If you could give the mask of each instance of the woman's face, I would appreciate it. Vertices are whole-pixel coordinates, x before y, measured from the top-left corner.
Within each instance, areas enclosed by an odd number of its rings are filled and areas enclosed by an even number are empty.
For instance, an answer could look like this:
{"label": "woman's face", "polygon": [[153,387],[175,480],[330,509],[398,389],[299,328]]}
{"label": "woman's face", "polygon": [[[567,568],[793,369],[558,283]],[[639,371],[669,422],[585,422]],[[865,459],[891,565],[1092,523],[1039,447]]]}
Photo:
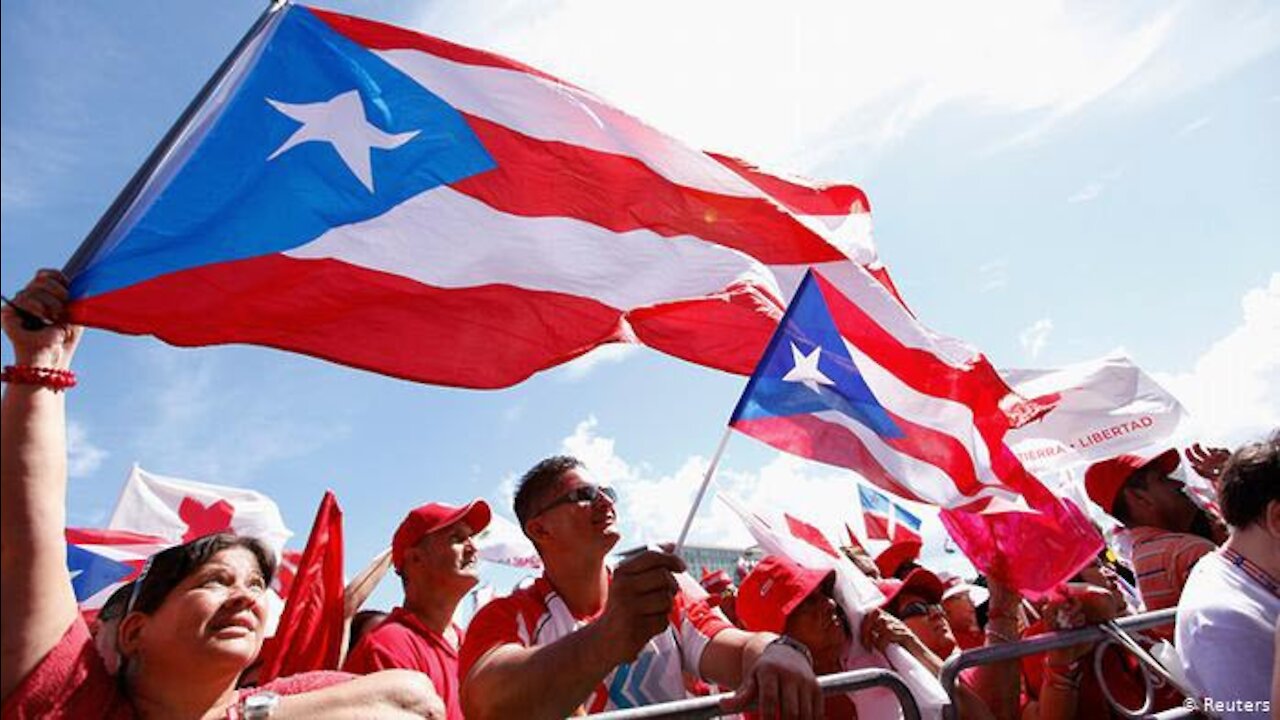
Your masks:
{"label": "woman's face", "polygon": [[814,655],[815,664],[838,660],[846,639],[846,633],[836,601],[820,587],[812,593],[793,610],[787,619],[785,633],[806,645]]}
{"label": "woman's face", "polygon": [[243,546],[221,550],[173,589],[153,615],[133,613],[125,619],[121,632],[122,648],[127,656],[141,658],[144,666],[193,667],[194,662],[207,669],[223,668],[237,672],[250,664],[261,648],[267,614],[266,597],[267,584],[255,555]]}
{"label": "woman's face", "polygon": [[946,616],[941,606],[913,593],[907,592],[901,594],[896,600],[895,605],[897,609],[895,613],[921,641],[929,649],[943,659],[949,656],[956,647],[956,641]]}

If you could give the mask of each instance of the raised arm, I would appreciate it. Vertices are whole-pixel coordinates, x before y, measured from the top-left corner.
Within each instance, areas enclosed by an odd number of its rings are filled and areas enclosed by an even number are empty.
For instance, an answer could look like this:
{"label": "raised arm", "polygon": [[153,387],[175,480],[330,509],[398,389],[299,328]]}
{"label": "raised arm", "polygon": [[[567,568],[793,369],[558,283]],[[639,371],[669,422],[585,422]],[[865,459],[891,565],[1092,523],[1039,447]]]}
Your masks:
{"label": "raised arm", "polygon": [[[77,608],[66,566],[65,523],[66,482],[67,478],[65,394],[43,385],[15,382],[6,385],[0,410],[0,598],[0,695],[7,698],[29,671],[52,649],[76,617]],[[16,366],[57,370],[68,370],[82,329],[61,322],[68,295],[66,281],[58,271],[42,270],[13,300],[21,308],[56,323],[39,331],[24,330],[15,311],[6,304],[0,316],[4,331],[13,344]]]}

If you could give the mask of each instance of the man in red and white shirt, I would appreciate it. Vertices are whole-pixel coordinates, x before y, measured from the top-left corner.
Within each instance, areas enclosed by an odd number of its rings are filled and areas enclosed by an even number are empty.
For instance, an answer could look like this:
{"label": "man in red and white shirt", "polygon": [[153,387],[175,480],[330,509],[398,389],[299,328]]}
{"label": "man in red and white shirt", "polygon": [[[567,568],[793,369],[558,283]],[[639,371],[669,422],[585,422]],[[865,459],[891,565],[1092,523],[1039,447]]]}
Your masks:
{"label": "man in red and white shirt", "polygon": [[481,499],[459,508],[432,502],[410,511],[398,528],[392,541],[392,564],[403,583],[405,597],[403,606],[395,608],[386,619],[362,638],[345,662],[344,671],[361,674],[396,668],[416,670],[428,676],[445,705],[448,720],[462,720],[458,653],[464,637],[462,630],[452,621],[457,605],[477,583],[477,553],[471,538],[486,527],[491,519],[491,508]]}
{"label": "man in red and white shirt", "polygon": [[513,504],[522,528],[538,550],[546,571],[532,586],[488,603],[472,620],[460,657],[463,703],[468,718],[521,717],[550,718],[686,698],[684,673],[739,691],[725,709],[732,712],[758,701],[763,716],[817,717],[823,702],[805,648],[772,633],[750,633],[735,629],[703,601],[687,596],[676,577],[685,567],[678,557],[652,550],[624,559],[610,574],[604,561],[619,539],[614,491],[593,483],[577,459],[559,455],[536,464],[522,479]]}
{"label": "man in red and white shirt", "polygon": [[1172,448],[1152,458],[1124,455],[1097,463],[1089,467],[1085,476],[1086,489],[1091,499],[1125,526],[1124,539],[1129,562],[1134,571],[1140,597],[1146,610],[1152,611],[1176,606],[1191,569],[1202,556],[1216,548],[1225,538],[1225,529],[1220,522],[1198,507],[1186,493],[1183,483],[1171,476],[1180,463],[1178,451]]}

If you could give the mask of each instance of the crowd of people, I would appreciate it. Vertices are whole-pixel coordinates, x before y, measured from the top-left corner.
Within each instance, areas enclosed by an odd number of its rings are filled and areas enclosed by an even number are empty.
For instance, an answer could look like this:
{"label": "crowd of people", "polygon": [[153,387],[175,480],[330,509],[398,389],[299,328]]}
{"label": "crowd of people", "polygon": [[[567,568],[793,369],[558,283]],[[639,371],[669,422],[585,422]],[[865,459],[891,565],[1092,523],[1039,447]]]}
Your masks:
{"label": "crowd of people", "polygon": [[[841,549],[854,568],[873,580],[881,601],[861,615],[848,613],[837,597],[836,571],[805,566],[785,555],[768,555],[739,576],[709,571],[697,583],[674,553],[645,549],[609,562],[620,539],[616,493],[573,457],[557,456],[538,461],[518,482],[513,511],[545,568],[539,578],[483,605],[465,629],[455,623],[457,607],[479,582],[475,536],[491,522],[491,508],[481,499],[457,507],[433,502],[409,511],[391,538],[391,563],[403,589],[403,602],[388,613],[362,612],[351,622],[351,642],[340,670],[309,672],[255,686],[250,671],[264,641],[267,588],[276,569],[274,554],[257,539],[216,533],[159,552],[103,606],[91,628],[78,609],[66,566],[66,389],[75,382],[70,366],[82,329],[64,322],[67,282],[57,271],[41,271],[2,313],[17,364],[6,369],[0,438],[0,536],[3,552],[0,658],[3,717],[232,718],[344,717],[551,718],[661,702],[724,690],[723,711],[764,718],[858,717],[859,694],[822,693],[816,678],[852,668],[851,657],[899,646],[936,678],[958,653],[1175,607],[1175,625],[1139,638],[1147,647],[1171,638],[1177,655],[1165,656],[1172,682],[1155,681],[1153,712],[1184,705],[1186,690],[1198,707],[1225,717],[1248,717],[1280,706],[1280,670],[1275,663],[1280,636],[1280,432],[1230,452],[1192,447],[1184,464],[1210,481],[1214,493],[1194,501],[1176,472],[1184,460],[1175,449],[1150,457],[1127,455],[1094,464],[1084,476],[1088,496],[1119,523],[1120,560],[1108,550],[1050,597],[1033,601],[994,581],[946,576],[926,567],[919,541],[896,542],[873,558],[858,544]],[[1143,705],[1153,675],[1134,654],[1114,643],[1085,642],[965,669],[952,695],[961,718],[1120,718],[1111,701],[1132,709]],[[25,324],[15,307],[49,322],[41,328]]]}

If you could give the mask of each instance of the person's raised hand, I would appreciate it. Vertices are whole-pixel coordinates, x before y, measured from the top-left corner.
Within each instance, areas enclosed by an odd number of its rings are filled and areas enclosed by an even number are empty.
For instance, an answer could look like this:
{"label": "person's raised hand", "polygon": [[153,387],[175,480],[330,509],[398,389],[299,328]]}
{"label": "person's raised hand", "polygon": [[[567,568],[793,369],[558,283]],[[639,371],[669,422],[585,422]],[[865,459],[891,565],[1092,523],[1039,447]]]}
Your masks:
{"label": "person's raised hand", "polygon": [[918,638],[909,627],[899,619],[889,613],[879,609],[873,609],[864,616],[860,633],[862,645],[867,648],[873,648],[883,653],[890,644],[897,644],[908,649],[919,642]]}
{"label": "person's raised hand", "polygon": [[1206,449],[1198,442],[1184,450],[1184,455],[1195,472],[1212,483],[1216,489],[1217,485],[1220,480],[1227,461],[1230,456],[1230,451],[1224,448],[1211,447]]}
{"label": "person's raised hand", "polygon": [[16,364],[59,369],[67,369],[84,328],[66,323],[66,306],[69,301],[68,281],[58,270],[42,269],[13,299],[13,304],[51,324],[37,330],[26,329],[18,312],[6,302],[0,312],[0,324],[14,346]]}
{"label": "person's raised hand", "polygon": [[684,562],[675,555],[649,550],[637,554],[622,561],[614,570],[605,610],[598,621],[609,637],[610,649],[620,663],[632,661],[648,641],[667,627],[678,587],[674,574],[685,570]]}

